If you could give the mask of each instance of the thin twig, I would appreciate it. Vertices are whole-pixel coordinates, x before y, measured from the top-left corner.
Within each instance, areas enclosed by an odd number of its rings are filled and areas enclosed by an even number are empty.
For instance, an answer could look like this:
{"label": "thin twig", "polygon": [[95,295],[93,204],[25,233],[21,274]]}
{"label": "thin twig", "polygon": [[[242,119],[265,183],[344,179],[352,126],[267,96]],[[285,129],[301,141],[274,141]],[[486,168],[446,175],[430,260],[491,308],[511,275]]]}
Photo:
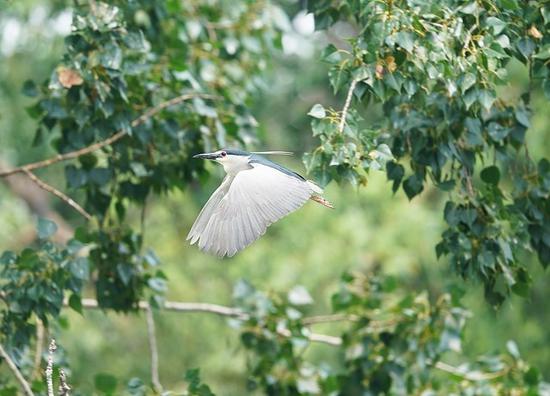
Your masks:
{"label": "thin twig", "polygon": [[153,386],[157,393],[161,394],[163,388],[160,382],[159,375],[159,363],[158,350],[156,338],[155,325],[153,313],[151,307],[147,306],[145,310],[147,323],[148,337],[151,356],[151,377]]}
{"label": "thin twig", "polygon": [[349,106],[350,106],[354,91],[356,86],[359,81],[358,79],[354,78],[352,81],[348,90],[347,95],[344,106],[342,110],[339,126],[338,130],[340,134],[343,134],[346,122],[347,114],[349,110]]}
{"label": "thin twig", "polygon": [[[167,301],[160,308],[167,311],[184,312],[210,313],[222,316],[238,318],[244,320],[248,319],[248,315],[240,309],[215,304],[207,303],[179,302]],[[95,309],[100,308],[96,299],[84,298],[82,301],[82,307],[89,309]],[[140,301],[138,307],[143,310],[147,309],[149,307],[149,303],[145,301]],[[66,301],[64,305],[68,305],[68,301]]]}
{"label": "thin twig", "polygon": [[302,320],[303,325],[313,325],[315,324],[326,323],[344,321],[357,321],[358,317],[354,315],[344,314],[334,314],[330,315],[322,315],[307,317]]}
{"label": "thin twig", "polygon": [[509,370],[505,369],[494,372],[487,372],[489,373],[481,372],[465,372],[459,368],[455,367],[443,362],[437,361],[434,367],[438,369],[470,381],[485,381],[495,379],[503,376],[507,374]]}
{"label": "thin twig", "polygon": [[36,320],[36,340],[34,360],[33,369],[33,373],[32,378],[40,378],[40,369],[42,358],[42,354],[44,338],[44,326],[41,320],[38,317]]}
{"label": "thin twig", "polygon": [[54,396],[53,383],[53,362],[54,358],[53,355],[57,348],[56,344],[55,339],[52,339],[49,346],[48,351],[49,351],[48,355],[48,359],[47,366],[45,372],[47,384],[47,396]]}
{"label": "thin twig", "polygon": [[[108,138],[95,143],[84,148],[63,154],[57,155],[48,159],[28,164],[0,172],[0,177],[5,177],[14,174],[37,169],[47,167],[59,162],[77,158],[83,155],[91,153],[107,146],[111,145],[129,133],[125,130],[120,130]],[[187,93],[164,102],[148,110],[136,119],[132,121],[130,125],[134,128],[142,124],[161,111],[167,108],[181,103],[194,98],[215,99],[219,96],[202,93]]]}
{"label": "thin twig", "polygon": [[76,202],[71,198],[62,192],[58,190],[54,187],[48,184],[39,178],[33,173],[23,168],[22,172],[26,174],[29,178],[41,188],[46,191],[54,195],[70,206],[89,221],[92,217],[89,213]]}
{"label": "thin twig", "polygon": [[25,379],[13,361],[5,350],[2,344],[0,344],[0,355],[6,362],[8,367],[12,372],[19,383],[22,389],[27,396],[33,396],[33,393],[28,382]]}
{"label": "thin twig", "polygon": [[321,334],[313,333],[311,333],[308,338],[309,338],[309,341],[314,342],[322,343],[334,346],[338,346],[342,345],[342,338],[340,337]]}

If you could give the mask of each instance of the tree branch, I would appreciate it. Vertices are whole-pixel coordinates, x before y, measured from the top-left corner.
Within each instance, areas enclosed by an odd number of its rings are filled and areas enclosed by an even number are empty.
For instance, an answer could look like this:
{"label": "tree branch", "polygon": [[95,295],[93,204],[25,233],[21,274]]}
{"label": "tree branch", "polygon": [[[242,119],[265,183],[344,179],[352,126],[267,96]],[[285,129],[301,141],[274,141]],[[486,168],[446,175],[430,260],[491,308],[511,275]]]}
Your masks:
{"label": "tree branch", "polygon": [[42,351],[44,339],[44,326],[41,320],[38,317],[36,320],[36,338],[35,353],[33,367],[33,372],[32,377],[36,379],[40,377],[40,369],[42,357]]}
{"label": "tree branch", "polygon": [[28,382],[25,379],[13,361],[5,350],[2,344],[0,344],[0,355],[6,362],[8,367],[12,372],[19,383],[22,389],[27,396],[33,396],[33,393]]}
{"label": "tree branch", "polygon": [[[80,156],[91,153],[114,143],[129,133],[124,130],[120,130],[108,138],[95,143],[84,148],[63,154],[57,155],[48,159],[28,164],[0,172],[0,177],[5,177],[16,173],[20,173],[50,166],[56,163],[80,157]],[[202,93],[187,93],[161,103],[154,107],[149,109],[140,116],[131,122],[131,127],[134,128],[142,124],[155,115],[166,108],[176,105],[188,100],[195,98],[214,99],[219,96]]]}
{"label": "tree branch", "polygon": [[[167,301],[160,308],[167,311],[184,312],[211,313],[221,316],[232,317],[244,320],[248,319],[248,315],[240,309],[215,304],[207,303],[177,302]],[[100,308],[96,299],[84,298],[82,301],[82,307],[89,309],[96,309]],[[143,311],[149,307],[149,303],[145,301],[140,301],[138,307]],[[66,301],[64,305],[68,305],[68,301]]]}
{"label": "tree branch", "polygon": [[459,368],[455,367],[443,362],[439,361],[435,363],[434,367],[438,369],[462,378],[466,380],[476,382],[481,381],[485,381],[495,379],[503,376],[507,374],[509,370],[507,368],[494,372],[488,372],[488,373],[476,371],[477,372],[465,372]]}
{"label": "tree branch", "polygon": [[358,318],[354,315],[342,314],[333,314],[331,315],[322,315],[307,317],[302,320],[302,323],[306,325],[311,325],[325,323],[344,321],[357,321]]}
{"label": "tree branch", "polygon": [[163,388],[160,382],[159,375],[159,363],[158,350],[156,338],[155,325],[154,319],[153,312],[150,306],[147,306],[145,309],[146,314],[148,337],[151,356],[151,375],[152,383],[154,388],[157,393],[162,393]]}
{"label": "tree branch", "polygon": [[342,110],[340,121],[339,125],[338,130],[340,134],[343,134],[346,122],[347,114],[349,110],[349,106],[350,106],[354,91],[356,86],[359,81],[358,79],[354,78],[351,83],[347,93],[347,95],[344,106]]}
{"label": "tree branch", "polygon": [[63,201],[74,209],[89,221],[92,217],[89,213],[76,202],[71,198],[62,192],[58,190],[54,187],[48,184],[39,178],[33,173],[29,170],[23,169],[22,173],[24,173],[35,183],[41,188],[46,191],[54,195]]}

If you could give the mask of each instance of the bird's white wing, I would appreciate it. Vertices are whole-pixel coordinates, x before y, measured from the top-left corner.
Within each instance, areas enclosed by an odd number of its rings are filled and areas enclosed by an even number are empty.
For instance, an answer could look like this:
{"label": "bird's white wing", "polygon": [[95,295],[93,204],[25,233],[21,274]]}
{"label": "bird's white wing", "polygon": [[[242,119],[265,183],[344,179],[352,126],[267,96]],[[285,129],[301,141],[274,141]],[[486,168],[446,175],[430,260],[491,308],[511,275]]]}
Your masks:
{"label": "bird's white wing", "polygon": [[190,244],[194,244],[199,238],[204,231],[212,215],[217,208],[220,202],[228,191],[233,179],[233,176],[227,175],[224,179],[219,187],[215,191],[201,210],[190,231],[187,237],[187,240],[191,240]]}
{"label": "bird's white wing", "polygon": [[[219,256],[232,256],[253,242],[266,232],[266,227],[302,206],[311,196],[314,192],[310,183],[284,173],[274,168],[257,163],[252,163],[252,168],[239,172],[230,182],[229,187],[223,198],[214,200],[215,196],[226,181],[220,187],[206,205],[195,224],[202,218],[200,225],[194,225],[192,231],[193,235],[191,243],[197,242],[200,249]],[[212,211],[211,205],[217,205]],[[208,214],[210,219],[205,219]]]}

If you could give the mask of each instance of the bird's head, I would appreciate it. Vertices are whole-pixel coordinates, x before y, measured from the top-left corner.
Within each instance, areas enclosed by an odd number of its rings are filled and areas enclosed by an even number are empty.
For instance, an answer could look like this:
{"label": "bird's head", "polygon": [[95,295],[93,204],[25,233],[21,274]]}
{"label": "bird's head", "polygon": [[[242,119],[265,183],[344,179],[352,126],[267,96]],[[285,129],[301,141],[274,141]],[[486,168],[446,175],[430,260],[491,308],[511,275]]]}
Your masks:
{"label": "bird's head", "polygon": [[250,157],[251,153],[244,151],[232,149],[221,149],[214,152],[208,153],[204,153],[198,154],[193,156],[193,158],[200,159],[207,159],[216,161],[222,163],[231,161],[237,158],[243,158]]}
{"label": "bird's head", "polygon": [[233,149],[222,149],[214,152],[209,153],[205,153],[194,155],[193,158],[201,159],[205,159],[212,160],[223,165],[225,170],[229,173],[233,171],[241,170],[245,169],[249,167],[248,163],[251,153],[244,151]]}

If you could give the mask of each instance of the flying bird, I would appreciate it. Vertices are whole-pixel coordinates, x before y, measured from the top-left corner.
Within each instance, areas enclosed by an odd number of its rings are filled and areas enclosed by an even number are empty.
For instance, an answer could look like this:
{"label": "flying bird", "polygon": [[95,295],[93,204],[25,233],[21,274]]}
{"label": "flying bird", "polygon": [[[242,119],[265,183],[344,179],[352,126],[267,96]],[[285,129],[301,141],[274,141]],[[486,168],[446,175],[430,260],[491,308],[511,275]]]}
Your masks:
{"label": "flying bird", "polygon": [[191,244],[198,243],[198,247],[204,251],[222,257],[226,256],[231,257],[252,243],[265,233],[268,226],[301,207],[310,199],[332,209],[333,205],[322,197],[323,190],[313,182],[290,170],[262,156],[276,154],[289,156],[293,153],[279,151],[257,152],[249,152],[233,149],[223,149],[210,153],[197,154],[193,158],[212,160],[222,165],[226,173],[226,177],[204,206],[194,223],[187,237]]}

